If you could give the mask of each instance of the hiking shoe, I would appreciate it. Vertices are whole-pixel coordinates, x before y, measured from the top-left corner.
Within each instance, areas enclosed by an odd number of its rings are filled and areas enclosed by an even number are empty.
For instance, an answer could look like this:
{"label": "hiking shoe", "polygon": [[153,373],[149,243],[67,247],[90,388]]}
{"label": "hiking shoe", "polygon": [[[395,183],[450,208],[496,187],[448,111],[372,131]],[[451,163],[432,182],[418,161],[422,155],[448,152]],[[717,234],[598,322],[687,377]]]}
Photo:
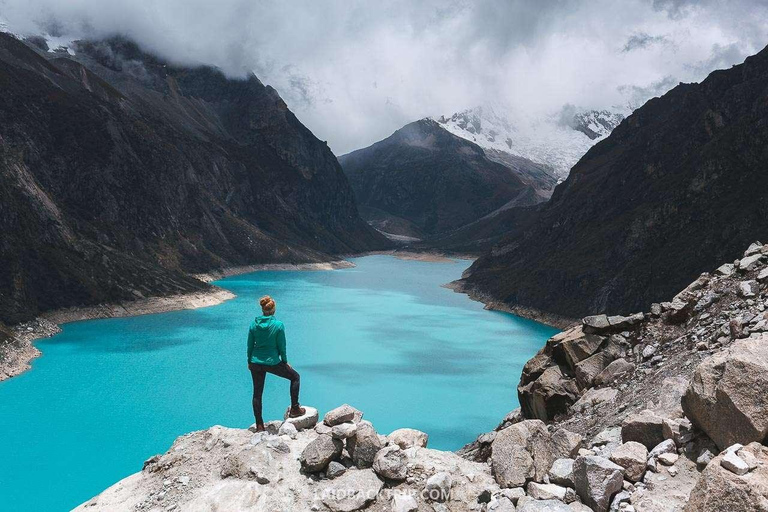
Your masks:
{"label": "hiking shoe", "polygon": [[256,432],[265,432],[266,430],[264,424],[257,424],[256,428]]}
{"label": "hiking shoe", "polygon": [[289,415],[290,418],[296,418],[302,416],[306,413],[306,409],[298,405],[295,405],[290,408]]}

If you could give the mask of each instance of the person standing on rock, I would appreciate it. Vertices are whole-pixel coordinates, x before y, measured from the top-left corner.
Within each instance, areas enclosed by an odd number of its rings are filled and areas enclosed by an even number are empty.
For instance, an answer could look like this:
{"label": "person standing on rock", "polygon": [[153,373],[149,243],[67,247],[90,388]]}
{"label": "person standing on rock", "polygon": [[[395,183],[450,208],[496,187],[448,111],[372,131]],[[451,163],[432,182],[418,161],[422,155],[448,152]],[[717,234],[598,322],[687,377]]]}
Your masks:
{"label": "person standing on rock", "polygon": [[266,374],[270,373],[290,380],[290,388],[291,406],[288,415],[293,418],[304,415],[307,410],[299,405],[300,376],[288,363],[286,353],[286,340],[284,326],[282,322],[274,318],[277,303],[269,296],[264,296],[259,301],[262,311],[262,315],[256,317],[249,329],[247,347],[248,367],[251,373],[253,384],[253,398],[252,402],[257,432],[265,430],[262,414],[262,397]]}

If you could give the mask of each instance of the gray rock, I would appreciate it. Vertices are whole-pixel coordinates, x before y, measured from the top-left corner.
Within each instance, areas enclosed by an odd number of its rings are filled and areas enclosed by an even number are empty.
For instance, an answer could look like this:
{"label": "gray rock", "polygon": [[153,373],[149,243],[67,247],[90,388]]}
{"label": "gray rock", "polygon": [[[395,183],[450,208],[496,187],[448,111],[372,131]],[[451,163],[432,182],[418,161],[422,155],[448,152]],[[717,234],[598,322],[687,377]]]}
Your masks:
{"label": "gray rock", "polygon": [[305,414],[296,418],[289,418],[290,406],[286,411],[284,415],[284,421],[293,424],[299,431],[312,428],[318,423],[319,414],[316,408],[307,406],[303,406],[305,409]]}
{"label": "gray rock", "polygon": [[551,444],[551,456],[554,458],[575,458],[583,444],[583,439],[581,435],[575,433],[559,427],[551,436],[550,442]]}
{"label": "gray rock", "polygon": [[755,280],[750,280],[746,281],[739,282],[739,295],[745,298],[751,298],[756,296],[759,292],[759,283]]}
{"label": "gray rock", "polygon": [[732,264],[723,264],[715,271],[718,275],[726,277],[730,276],[734,273],[735,269],[734,265]]}
{"label": "gray rock", "polygon": [[672,466],[676,463],[680,456],[676,453],[664,453],[657,456],[657,460],[662,464],[666,466]]}
{"label": "gray rock", "polygon": [[604,351],[600,351],[585,359],[576,364],[574,368],[574,372],[576,376],[577,383],[581,389],[591,387],[595,379],[613,360],[612,355]]}
{"label": "gray rock", "polygon": [[371,502],[375,501],[384,484],[371,469],[349,470],[342,475],[330,481],[328,485],[322,486],[318,493],[325,505],[334,512],[350,512],[362,509]]}
{"label": "gray rock", "polygon": [[323,423],[331,427],[347,422],[351,422],[354,420],[357,409],[347,404],[344,404],[327,412],[324,417]]}
{"label": "gray rock", "polygon": [[538,500],[558,500],[564,502],[566,501],[567,488],[566,487],[554,484],[545,484],[534,482],[529,482],[526,488],[528,496]]}
{"label": "gray rock", "polygon": [[633,482],[641,481],[645,472],[648,455],[648,450],[643,444],[633,441],[629,441],[616,448],[610,455],[610,460],[623,468],[626,479]]}
{"label": "gray rock", "polygon": [[583,318],[582,323],[584,328],[584,332],[599,332],[607,330],[610,328],[610,323],[606,314],[601,314],[597,315],[590,316]]}
{"label": "gray rock", "polygon": [[660,443],[652,448],[648,454],[648,458],[655,458],[662,454],[669,453],[677,453],[677,449],[675,444],[673,440],[665,440]]}
{"label": "gray rock", "polygon": [[693,438],[692,423],[686,418],[673,419],[665,418],[663,421],[663,434],[664,438],[673,440],[678,447],[683,446]]}
{"label": "gray rock", "polygon": [[768,387],[768,334],[762,333],[753,337],[734,342],[728,350],[720,352],[703,361],[695,370],[689,387],[681,402],[687,417],[710,437],[720,449],[739,443],[746,444],[753,441],[763,442],[768,434],[768,409],[765,405],[765,391]]}
{"label": "gray rock", "polygon": [[548,473],[549,479],[552,483],[573,488],[574,487],[573,476],[573,466],[574,460],[569,458],[561,458],[554,461]]}
{"label": "gray rock", "polygon": [[422,495],[428,500],[440,503],[444,502],[450,499],[452,483],[452,478],[450,474],[446,472],[440,472],[428,478]]}
{"label": "gray rock", "polygon": [[278,435],[287,435],[292,439],[296,439],[298,431],[293,423],[284,422],[278,430]]}
{"label": "gray rock", "polygon": [[623,442],[635,441],[640,443],[651,449],[664,440],[663,431],[663,419],[652,411],[647,409],[628,417],[622,422],[621,433]]}
{"label": "gray rock", "polygon": [[515,512],[515,506],[511,500],[504,496],[500,495],[496,495],[491,497],[491,498],[487,505],[486,510],[490,512]]}
{"label": "gray rock", "polygon": [[418,502],[412,495],[405,493],[394,493],[392,497],[391,508],[391,512],[416,512],[418,509]]}
{"label": "gray rock", "polygon": [[382,444],[376,431],[370,423],[363,421],[358,424],[355,435],[347,439],[346,447],[355,465],[359,468],[367,468],[371,467],[378,451],[382,448]]}
{"label": "gray rock", "polygon": [[635,368],[635,364],[628,362],[625,358],[620,358],[613,361],[594,378],[594,385],[599,386],[609,385],[624,379],[633,373]]}
{"label": "gray rock", "polygon": [[768,267],[767,267],[763,269],[758,273],[756,280],[761,283],[768,281]]}
{"label": "gray rock", "polygon": [[591,447],[604,445],[609,444],[620,444],[622,440],[622,432],[621,428],[617,427],[614,427],[605,429],[596,435],[592,440],[590,444]]}
{"label": "gray rock", "polygon": [[321,422],[315,425],[314,430],[316,433],[321,434],[331,434],[332,430],[332,428],[328,426]]}
{"label": "gray rock", "polygon": [[423,448],[427,446],[428,442],[428,434],[418,430],[409,428],[402,428],[394,431],[388,436],[389,442],[398,446],[403,449],[406,449],[414,447],[419,447]]}
{"label": "gray rock", "polygon": [[764,248],[763,244],[761,242],[757,241],[757,242],[752,243],[744,253],[744,257],[749,257],[753,255],[758,254],[762,252]]}
{"label": "gray rock", "polygon": [[518,507],[517,512],[573,512],[573,509],[561,501],[555,500],[538,500],[532,499],[525,501],[524,504]]}
{"label": "gray rock", "polygon": [[745,474],[739,475],[724,467],[721,461],[730,455],[736,455],[736,451],[726,450],[712,460],[702,472],[691,494],[685,512],[709,511],[716,512],[762,512],[768,509],[768,458],[766,454],[766,448],[757,443],[751,443],[742,449],[749,452],[760,462],[756,469]]}
{"label": "gray rock", "polygon": [[749,472],[749,467],[746,462],[742,459],[733,451],[727,451],[721,459],[719,465],[737,475],[744,475]]}
{"label": "gray rock", "polygon": [[607,512],[613,495],[622,490],[623,480],[623,468],[603,457],[589,456],[585,457],[578,457],[574,463],[574,480],[576,491],[583,503],[590,507],[596,512]]}
{"label": "gray rock", "polygon": [[526,496],[525,490],[521,487],[515,487],[517,488],[502,489],[499,494],[509,499],[514,505],[518,505],[518,500],[521,498]]}
{"label": "gray rock", "polygon": [[344,465],[337,461],[331,461],[328,465],[326,472],[326,476],[331,479],[335,478],[343,474],[347,469]]}
{"label": "gray rock", "polygon": [[381,449],[376,455],[372,466],[374,471],[381,477],[385,479],[399,481],[405,480],[407,476],[407,466],[408,458],[405,452],[397,445],[392,445]]}
{"label": "gray rock", "polygon": [[643,359],[647,359],[652,358],[656,351],[656,347],[653,345],[647,345],[643,348],[642,353],[642,355]]}
{"label": "gray rock", "polygon": [[327,435],[319,435],[305,447],[300,456],[301,465],[303,470],[307,472],[316,472],[325,470],[329,463],[340,456],[343,449],[343,444],[342,442]]}
{"label": "gray rock", "polygon": [[762,254],[755,254],[744,258],[740,260],[739,265],[739,270],[746,272],[750,271],[756,268],[763,256]]}
{"label": "gray rock", "polygon": [[492,444],[491,463],[495,478],[501,487],[521,487],[531,478],[541,483],[554,459],[551,448],[551,437],[543,422],[539,420],[527,420],[513,425],[498,432]]}
{"label": "gray rock", "polygon": [[331,434],[334,438],[343,440],[353,436],[357,430],[357,425],[351,422],[335,424],[331,429]]}
{"label": "gray rock", "polygon": [[550,420],[558,414],[566,412],[569,405],[577,401],[579,391],[575,379],[565,376],[558,365],[548,367],[534,380],[524,383],[522,379],[518,389],[518,393],[523,411],[527,417],[540,419],[545,421]]}
{"label": "gray rock", "polygon": [[711,451],[707,449],[703,449],[699,455],[696,461],[697,469],[702,470],[710,463],[715,456]]}

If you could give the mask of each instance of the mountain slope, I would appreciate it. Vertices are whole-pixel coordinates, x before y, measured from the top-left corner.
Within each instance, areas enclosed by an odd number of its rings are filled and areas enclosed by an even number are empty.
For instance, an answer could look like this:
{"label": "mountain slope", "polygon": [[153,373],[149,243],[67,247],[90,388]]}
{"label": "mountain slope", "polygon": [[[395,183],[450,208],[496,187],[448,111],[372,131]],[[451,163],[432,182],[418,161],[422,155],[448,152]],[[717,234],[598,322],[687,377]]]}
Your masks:
{"label": "mountain slope", "polygon": [[768,50],[764,50],[741,65],[715,72],[700,84],[682,84],[660,98],[653,99],[640,108],[582,158],[529,227],[514,235],[470,267],[463,287],[516,308],[531,308],[572,318],[595,312],[619,313],[647,309],[650,303],[673,295],[704,270],[739,256],[740,250],[750,242],[768,236],[768,96]]}
{"label": "mountain slope", "polygon": [[389,137],[369,147],[341,156],[339,160],[352,185],[364,216],[381,230],[392,234],[423,238],[445,233],[474,221],[499,208],[534,204],[547,199],[555,182],[541,167],[519,158],[506,165],[491,160],[480,147],[446,131],[436,121],[424,119],[405,126]]}
{"label": "mountain slope", "polygon": [[141,52],[135,44],[120,40],[79,44],[74,58],[58,53],[49,61],[13,37],[0,32],[0,230],[3,234],[0,252],[0,319],[13,324],[54,308],[198,290],[207,286],[186,274],[233,265],[279,261],[320,261],[330,254],[383,248],[387,242],[359,217],[350,188],[332,152],[295,118],[275,91],[254,78],[228,79],[215,69],[177,67]]}
{"label": "mountain slope", "polygon": [[559,115],[540,118],[498,106],[480,106],[437,119],[445,129],[458,136],[471,141],[484,148],[490,158],[500,161],[511,158],[521,158],[538,163],[546,168],[549,174],[563,180],[574,164],[597,142],[609,134],[624,118],[622,113],[605,110],[578,111],[574,108],[565,108]]}

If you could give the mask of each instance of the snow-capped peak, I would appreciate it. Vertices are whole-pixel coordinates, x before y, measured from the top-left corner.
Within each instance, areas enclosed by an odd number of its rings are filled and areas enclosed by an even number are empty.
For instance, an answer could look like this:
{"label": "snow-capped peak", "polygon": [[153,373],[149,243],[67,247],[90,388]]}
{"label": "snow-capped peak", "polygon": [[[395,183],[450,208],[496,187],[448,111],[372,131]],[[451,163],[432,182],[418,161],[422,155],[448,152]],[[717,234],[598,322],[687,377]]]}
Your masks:
{"label": "snow-capped peak", "polygon": [[590,147],[610,133],[624,119],[624,113],[610,110],[583,110],[566,104],[559,112],[547,115],[534,115],[499,106],[481,106],[434,119],[447,130],[456,135],[471,141],[484,148],[519,156],[552,168],[554,175],[561,179],[565,178],[573,165],[583,156]]}

